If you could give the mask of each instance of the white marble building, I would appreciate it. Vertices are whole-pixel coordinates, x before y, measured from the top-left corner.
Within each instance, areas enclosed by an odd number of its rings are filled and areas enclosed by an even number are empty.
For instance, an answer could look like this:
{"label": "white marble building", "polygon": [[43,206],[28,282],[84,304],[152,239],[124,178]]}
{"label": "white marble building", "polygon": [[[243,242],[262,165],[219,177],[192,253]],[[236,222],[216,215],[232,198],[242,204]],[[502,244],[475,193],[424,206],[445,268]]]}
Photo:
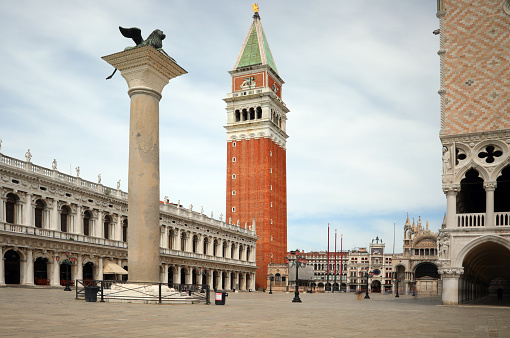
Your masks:
{"label": "white marble building", "polygon": [[[101,185],[100,175],[96,183],[81,179],[77,168],[77,176],[72,176],[59,172],[55,160],[51,169],[32,164],[31,155],[28,150],[24,161],[0,153],[0,258],[0,284],[43,285],[59,286],[64,279],[91,279],[122,278],[112,272],[122,272],[121,267],[128,269],[127,253],[128,209],[127,193],[120,190],[119,183],[116,189]],[[254,289],[256,242],[255,225],[245,229],[205,215],[202,210],[196,211],[166,201],[160,204],[160,282],[176,284],[206,284],[215,289]]]}

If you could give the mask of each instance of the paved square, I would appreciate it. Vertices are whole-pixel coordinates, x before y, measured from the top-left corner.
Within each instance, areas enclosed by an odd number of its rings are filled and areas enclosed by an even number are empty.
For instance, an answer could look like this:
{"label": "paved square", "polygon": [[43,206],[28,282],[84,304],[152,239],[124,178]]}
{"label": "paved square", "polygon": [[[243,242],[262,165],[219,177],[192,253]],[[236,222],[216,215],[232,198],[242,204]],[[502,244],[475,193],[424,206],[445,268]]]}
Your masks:
{"label": "paved square", "polygon": [[2,287],[0,291],[0,336],[42,337],[46,336],[59,337],[67,336],[76,337],[117,336],[130,337],[153,336],[192,337],[202,336],[231,337],[253,336],[304,337],[340,337],[351,336],[374,337],[414,336],[421,337],[510,337],[510,303],[507,299],[504,306],[485,305],[463,306],[441,306],[439,297],[421,297],[403,296],[397,299],[392,295],[371,294],[371,299],[357,301],[355,294],[301,294],[302,303],[292,303],[293,293],[229,293],[225,306],[199,304],[195,305],[160,305],[105,303],[90,303],[74,299],[75,292],[65,292],[61,289],[41,289],[14,287]]}

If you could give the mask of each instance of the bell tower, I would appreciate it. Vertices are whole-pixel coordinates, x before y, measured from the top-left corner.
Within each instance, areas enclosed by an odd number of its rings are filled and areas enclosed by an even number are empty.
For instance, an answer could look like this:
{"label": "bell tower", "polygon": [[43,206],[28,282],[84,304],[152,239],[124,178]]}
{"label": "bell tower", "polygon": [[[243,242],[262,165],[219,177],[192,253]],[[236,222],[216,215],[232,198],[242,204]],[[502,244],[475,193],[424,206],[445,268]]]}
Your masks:
{"label": "bell tower", "polygon": [[284,82],[279,75],[261,23],[257,5],[253,5],[253,20],[233,69],[230,73],[232,80],[231,91],[224,100],[227,104],[227,122],[226,126],[227,142],[226,217],[230,223],[245,227],[255,226],[258,237],[256,255],[256,263],[259,268],[256,274],[256,288],[266,287],[267,267],[269,263],[282,263],[287,253],[287,199],[286,176],[286,123],[288,110],[282,99],[282,86]]}

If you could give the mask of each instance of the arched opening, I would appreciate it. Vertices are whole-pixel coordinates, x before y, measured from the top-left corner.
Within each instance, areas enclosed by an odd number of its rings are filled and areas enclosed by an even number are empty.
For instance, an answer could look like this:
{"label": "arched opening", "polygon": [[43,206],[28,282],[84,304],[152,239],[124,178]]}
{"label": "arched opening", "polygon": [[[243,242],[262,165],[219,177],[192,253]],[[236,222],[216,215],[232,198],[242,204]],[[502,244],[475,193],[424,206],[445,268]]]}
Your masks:
{"label": "arched opening", "polygon": [[213,290],[217,290],[218,278],[218,273],[219,272],[215,271],[213,273]]}
{"label": "arched opening", "polygon": [[5,218],[7,223],[15,224],[18,221],[16,215],[16,206],[19,199],[17,195],[10,193],[6,195],[6,218]]}
{"label": "arched opening", "polygon": [[94,280],[94,270],[95,266],[94,263],[90,262],[88,262],[84,265],[83,270],[83,279],[84,281],[89,280]]}
{"label": "arched opening", "polygon": [[87,210],[86,210],[83,215],[83,233],[85,236],[89,236],[90,234],[90,227],[91,213]]}
{"label": "arched opening", "polygon": [[510,216],[508,212],[510,211],[510,198],[507,196],[510,196],[510,166],[506,166],[502,171],[502,175],[497,178],[497,185],[496,189],[494,193],[494,209],[496,213],[504,213],[502,214],[496,214],[496,225],[510,225]]}
{"label": "arched opening", "polygon": [[483,179],[479,175],[478,171],[474,169],[470,169],[466,174],[464,179],[461,182],[461,189],[457,195],[457,213],[484,213],[486,205],[486,195],[485,191],[483,187]]}
{"label": "arched opening", "polygon": [[223,243],[222,253],[222,257],[226,257],[227,251],[227,244],[225,240]]}
{"label": "arched opening", "polygon": [[34,284],[39,285],[47,285],[51,284],[49,282],[47,269],[48,259],[43,257],[39,257],[35,260],[34,265]]}
{"label": "arched opening", "polygon": [[510,243],[506,247],[500,243],[488,239],[487,241],[480,244],[471,249],[465,257],[463,261],[464,272],[459,282],[459,303],[470,301],[487,295],[496,298],[496,289],[494,285],[498,284],[504,287],[503,294],[510,294],[510,289],[507,283],[510,279]]}
{"label": "arched opening", "polygon": [[107,215],[104,217],[103,230],[103,234],[105,239],[109,239],[110,237],[110,227],[111,219],[109,215]]}
{"label": "arched opening", "polygon": [[255,118],[255,110],[253,107],[249,109],[249,112],[250,120],[254,120]]}
{"label": "arched opening", "polygon": [[182,285],[186,284],[186,270],[185,268],[181,268],[180,280],[180,284]]}
{"label": "arched opening", "polygon": [[251,261],[251,247],[248,246],[246,250],[246,261]]}
{"label": "arched opening", "polygon": [[[198,246],[199,242],[198,236],[196,235],[193,236],[192,251],[193,253],[197,253]],[[195,284],[194,282],[193,284]]]}
{"label": "arched opening", "polygon": [[206,237],[205,239],[204,237],[203,246],[203,252],[204,254],[208,254],[209,239]]}
{"label": "arched opening", "polygon": [[235,110],[235,122],[239,122],[241,119],[241,115],[239,110]]}
{"label": "arched opening", "polygon": [[371,284],[371,292],[374,293],[380,293],[381,291],[381,282],[378,280],[373,280]]}
{"label": "arched opening", "polygon": [[240,244],[239,246],[238,259],[241,260],[242,260],[243,256],[243,245]]}
{"label": "arched opening", "polygon": [[439,283],[440,277],[437,266],[435,264],[428,262],[420,264],[416,267],[414,272],[416,284],[415,285],[415,292],[420,295],[438,295],[440,292],[440,287]]}
{"label": "arched opening", "polygon": [[[123,276],[122,274],[122,281],[126,282],[128,279],[128,274],[124,274]],[[123,269],[127,271],[128,271],[128,266],[123,266]]]}
{"label": "arched opening", "polygon": [[126,219],[124,219],[122,225],[122,238],[123,242],[127,242],[128,238],[128,220]]}
{"label": "arched opening", "polygon": [[243,109],[242,112],[242,121],[246,121],[248,118],[248,113],[247,109]]}
{"label": "arched opening", "polygon": [[186,235],[187,234],[183,233],[181,235],[181,251],[187,251],[185,250],[186,248]]}
{"label": "arched opening", "polygon": [[217,256],[218,251],[218,247],[219,245],[217,240],[214,240],[213,251],[213,256]]}
{"label": "arched opening", "polygon": [[168,270],[168,283],[170,286],[174,284],[174,267],[169,267]]}
{"label": "arched opening", "polygon": [[221,273],[222,277],[222,286],[223,290],[227,289],[228,286],[227,281],[228,283],[227,277],[227,273],[225,272],[223,272]]}
{"label": "arched opening", "polygon": [[230,257],[233,258],[235,257],[235,243],[231,243],[231,250]]}
{"label": "arched opening", "polygon": [[43,219],[44,211],[46,207],[46,205],[42,200],[38,199],[35,204],[35,224],[34,224],[36,228],[43,228]]}
{"label": "arched opening", "polygon": [[192,272],[192,284],[196,285],[198,280],[198,276],[199,272],[195,269],[193,269]]}
{"label": "arched opening", "polygon": [[168,247],[169,249],[173,249],[174,247],[174,239],[175,233],[173,229],[170,229],[168,233]]}
{"label": "arched opening", "polygon": [[262,117],[262,109],[260,106],[256,108],[257,114],[257,119],[261,119]]}
{"label": "arched opening", "polygon": [[4,256],[5,262],[4,260],[5,283],[8,284],[20,284],[20,257],[19,253],[14,250],[8,250]]}
{"label": "arched opening", "polygon": [[63,232],[68,232],[68,228],[70,212],[70,208],[68,206],[64,205],[63,207],[62,205],[60,216],[60,230]]}

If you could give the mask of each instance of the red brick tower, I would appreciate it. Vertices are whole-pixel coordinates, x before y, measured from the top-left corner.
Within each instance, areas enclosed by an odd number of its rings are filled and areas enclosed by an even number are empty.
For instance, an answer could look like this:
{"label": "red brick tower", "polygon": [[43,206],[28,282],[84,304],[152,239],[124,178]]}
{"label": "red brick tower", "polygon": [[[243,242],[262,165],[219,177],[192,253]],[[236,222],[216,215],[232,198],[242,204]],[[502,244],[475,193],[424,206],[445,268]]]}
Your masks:
{"label": "red brick tower", "polygon": [[225,100],[227,104],[227,158],[226,215],[227,220],[242,227],[250,227],[255,219],[257,234],[259,238],[257,244],[256,261],[259,268],[256,275],[256,288],[266,287],[267,264],[272,263],[283,263],[287,250],[286,144],[286,115],[289,111],[281,98],[283,80],[279,76],[267,41],[262,27],[259,14],[255,11],[253,21],[231,74],[232,78],[232,91]]}

